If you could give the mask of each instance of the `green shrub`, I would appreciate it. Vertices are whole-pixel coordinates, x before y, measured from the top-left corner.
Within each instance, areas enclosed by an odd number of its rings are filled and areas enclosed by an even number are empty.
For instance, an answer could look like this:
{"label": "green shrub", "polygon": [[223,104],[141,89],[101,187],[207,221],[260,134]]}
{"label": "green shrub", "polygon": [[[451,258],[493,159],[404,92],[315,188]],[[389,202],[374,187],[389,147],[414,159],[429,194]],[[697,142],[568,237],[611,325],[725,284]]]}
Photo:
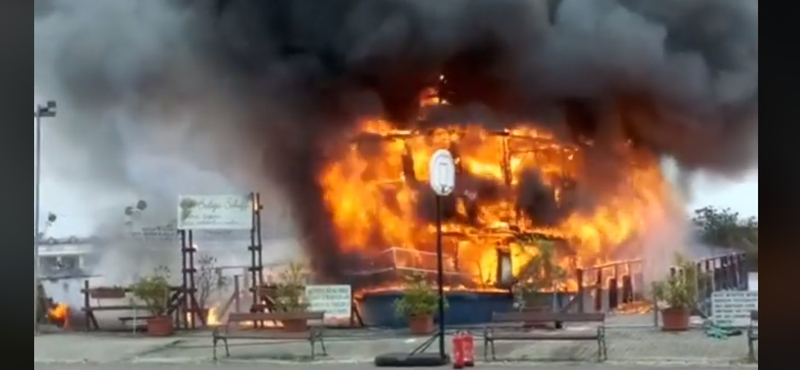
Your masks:
{"label": "green shrub", "polygon": [[[433,287],[429,284],[422,273],[412,273],[405,277],[406,283],[403,297],[396,300],[394,304],[396,315],[399,317],[417,317],[433,315],[438,309],[439,298]],[[447,309],[448,303],[446,299],[444,304]]]}
{"label": "green shrub", "polygon": [[661,301],[666,303],[670,308],[683,309],[690,309],[695,307],[698,290],[698,273],[696,265],[681,255],[676,255],[676,264],[677,270],[675,274],[669,276],[666,280],[653,283],[653,295],[656,301]]}
{"label": "green shrub", "polygon": [[132,291],[135,297],[143,301],[152,315],[158,317],[166,316],[169,309],[169,303],[170,287],[169,283],[170,273],[168,268],[163,266],[158,266],[150,276],[146,276],[142,278],[132,286]]}

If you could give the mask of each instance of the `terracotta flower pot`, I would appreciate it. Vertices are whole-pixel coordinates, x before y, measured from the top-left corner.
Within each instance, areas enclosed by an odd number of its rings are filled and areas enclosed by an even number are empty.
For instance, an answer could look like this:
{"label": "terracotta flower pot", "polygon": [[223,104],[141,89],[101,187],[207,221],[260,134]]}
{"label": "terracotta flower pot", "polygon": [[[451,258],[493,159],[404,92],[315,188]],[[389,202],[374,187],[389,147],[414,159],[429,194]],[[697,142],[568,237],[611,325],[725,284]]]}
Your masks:
{"label": "terracotta flower pot", "polygon": [[169,316],[161,316],[147,319],[147,329],[148,335],[161,337],[173,335],[174,329],[172,318]]}
{"label": "terracotta flower pot", "polygon": [[424,335],[432,333],[434,329],[433,316],[431,315],[427,315],[423,316],[417,316],[408,318],[410,332],[413,335]]}
{"label": "terracotta flower pot", "polygon": [[685,331],[689,329],[690,317],[690,312],[688,309],[674,308],[668,308],[661,311],[662,317],[662,330],[665,331],[674,332]]}
{"label": "terracotta flower pot", "polygon": [[308,325],[307,320],[303,319],[295,319],[291,320],[282,320],[283,331],[295,333],[300,332],[304,332],[308,330]]}

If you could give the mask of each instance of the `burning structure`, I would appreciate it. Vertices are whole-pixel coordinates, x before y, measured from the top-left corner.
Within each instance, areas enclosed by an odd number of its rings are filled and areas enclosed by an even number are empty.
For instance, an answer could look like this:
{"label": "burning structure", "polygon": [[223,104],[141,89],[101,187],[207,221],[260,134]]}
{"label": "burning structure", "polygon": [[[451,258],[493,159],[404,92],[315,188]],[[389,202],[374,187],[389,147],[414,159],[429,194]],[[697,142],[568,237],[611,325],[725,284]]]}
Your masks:
{"label": "burning structure", "polygon": [[[93,178],[138,189],[162,182],[160,177],[149,182],[129,169],[132,147],[150,154],[163,152],[232,179],[247,189],[274,188],[290,206],[295,230],[318,282],[340,282],[358,274],[375,289],[393,284],[376,271],[388,267],[425,267],[425,252],[432,249],[430,192],[424,184],[428,157],[435,149],[449,148],[459,160],[458,189],[445,206],[446,250],[452,285],[486,289],[497,284],[498,249],[512,255],[512,270],[519,273],[537,252],[535,246],[519,244],[521,237],[556,241],[562,266],[584,266],[639,255],[643,249],[682,244],[675,235],[654,235],[665,244],[653,245],[653,227],[683,217],[680,190],[666,181],[659,164],[664,157],[676,161],[682,175],[702,170],[732,176],[757,165],[758,101],[758,1],[746,0],[541,0],[463,1],[387,0],[286,1],[209,0],[148,3],[108,1],[85,6],[69,1],[44,1],[36,20],[37,92],[50,92],[72,110],[62,114],[61,134],[99,163],[91,163]],[[177,139],[135,146],[165,132]]]}
{"label": "burning structure", "polygon": [[431,128],[426,120],[438,108],[447,107],[447,101],[439,96],[439,90],[448,88],[446,77],[441,75],[438,88],[422,92],[420,118],[412,129],[400,129],[387,120],[365,118],[354,130],[350,141],[337,143],[348,148],[329,159],[319,177],[326,205],[331,213],[337,239],[344,253],[355,253],[357,270],[350,273],[367,279],[371,285],[391,287],[396,281],[395,272],[404,270],[435,271],[435,235],[432,191],[427,183],[428,160],[435,149],[448,148],[454,154],[457,165],[457,189],[444,205],[446,269],[452,288],[492,289],[508,283],[499,281],[500,259],[504,253],[510,256],[511,278],[520,278],[532,258],[539,253],[536,243],[557,243],[561,265],[568,270],[604,263],[614,259],[637,257],[640,252],[636,241],[653,212],[668,213],[675,200],[661,172],[657,158],[646,151],[637,150],[630,141],[618,143],[619,154],[624,160],[624,179],[594,199],[596,203],[587,208],[581,198],[587,176],[585,152],[591,150],[591,141],[566,142],[532,122],[495,130],[472,124],[439,124]]}

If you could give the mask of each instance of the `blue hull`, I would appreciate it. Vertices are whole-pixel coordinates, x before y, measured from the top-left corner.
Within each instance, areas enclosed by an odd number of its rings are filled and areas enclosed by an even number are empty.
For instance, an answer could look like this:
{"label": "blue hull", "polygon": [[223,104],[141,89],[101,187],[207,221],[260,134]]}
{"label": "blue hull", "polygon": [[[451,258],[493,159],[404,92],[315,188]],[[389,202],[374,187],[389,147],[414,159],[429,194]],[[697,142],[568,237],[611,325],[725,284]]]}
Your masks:
{"label": "blue hull", "polygon": [[[484,292],[447,292],[446,296],[449,306],[445,315],[445,324],[450,325],[465,325],[478,324],[490,322],[493,312],[505,312],[513,310],[513,297],[508,293]],[[408,326],[407,319],[399,318],[395,315],[394,302],[402,296],[402,291],[387,291],[367,294],[359,301],[359,308],[365,325],[374,327],[403,328]]]}

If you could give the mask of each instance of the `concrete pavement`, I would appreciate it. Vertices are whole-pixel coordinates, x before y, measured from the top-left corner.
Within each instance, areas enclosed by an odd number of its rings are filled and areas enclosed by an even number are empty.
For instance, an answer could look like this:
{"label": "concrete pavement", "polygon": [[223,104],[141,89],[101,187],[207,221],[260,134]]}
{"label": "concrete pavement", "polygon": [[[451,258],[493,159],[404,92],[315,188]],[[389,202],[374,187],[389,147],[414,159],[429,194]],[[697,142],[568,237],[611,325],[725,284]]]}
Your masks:
{"label": "concrete pavement", "polygon": [[[45,334],[35,337],[34,362],[42,364],[149,364],[213,364],[211,335],[207,331],[182,334],[171,338],[154,338],[140,335],[126,334],[75,333]],[[607,331],[609,364],[721,366],[745,364],[747,352],[746,338],[741,336],[724,339],[707,338],[700,329],[678,334],[664,333],[652,328],[652,315],[625,315],[609,320]],[[371,363],[375,356],[384,353],[410,351],[421,344],[426,338],[413,338],[401,333],[383,330],[330,330],[331,337],[325,341],[329,356],[319,356],[315,362],[309,361],[310,347],[306,342],[266,341],[231,341],[231,359],[224,358],[224,349],[220,348],[218,353],[224,363],[302,363],[308,365],[326,363],[331,365],[342,364]],[[497,354],[501,361],[536,363],[538,368],[540,364],[551,364],[555,361],[580,363],[584,366],[592,366],[596,358],[597,344],[591,341],[581,342],[539,342],[497,342]],[[483,349],[482,337],[476,339],[476,354],[481,361]],[[568,330],[586,330],[582,327],[573,327]]]}
{"label": "concrete pavement", "polygon": [[[690,366],[672,366],[644,367],[640,365],[586,364],[496,364],[492,365],[480,364],[474,369],[479,370],[503,370],[526,369],[534,368],[538,370],[643,370],[648,369],[661,370],[751,370],[756,367],[741,366],[737,367]],[[209,364],[102,364],[98,365],[84,364],[50,364],[34,364],[34,370],[213,370],[220,369],[221,365]],[[270,364],[268,370],[358,370],[377,369],[371,364],[305,364],[301,365],[295,364]],[[242,363],[225,363],[224,370],[261,370],[265,368],[264,364]],[[420,369],[448,369],[452,367],[440,367],[438,368],[417,368]]]}

